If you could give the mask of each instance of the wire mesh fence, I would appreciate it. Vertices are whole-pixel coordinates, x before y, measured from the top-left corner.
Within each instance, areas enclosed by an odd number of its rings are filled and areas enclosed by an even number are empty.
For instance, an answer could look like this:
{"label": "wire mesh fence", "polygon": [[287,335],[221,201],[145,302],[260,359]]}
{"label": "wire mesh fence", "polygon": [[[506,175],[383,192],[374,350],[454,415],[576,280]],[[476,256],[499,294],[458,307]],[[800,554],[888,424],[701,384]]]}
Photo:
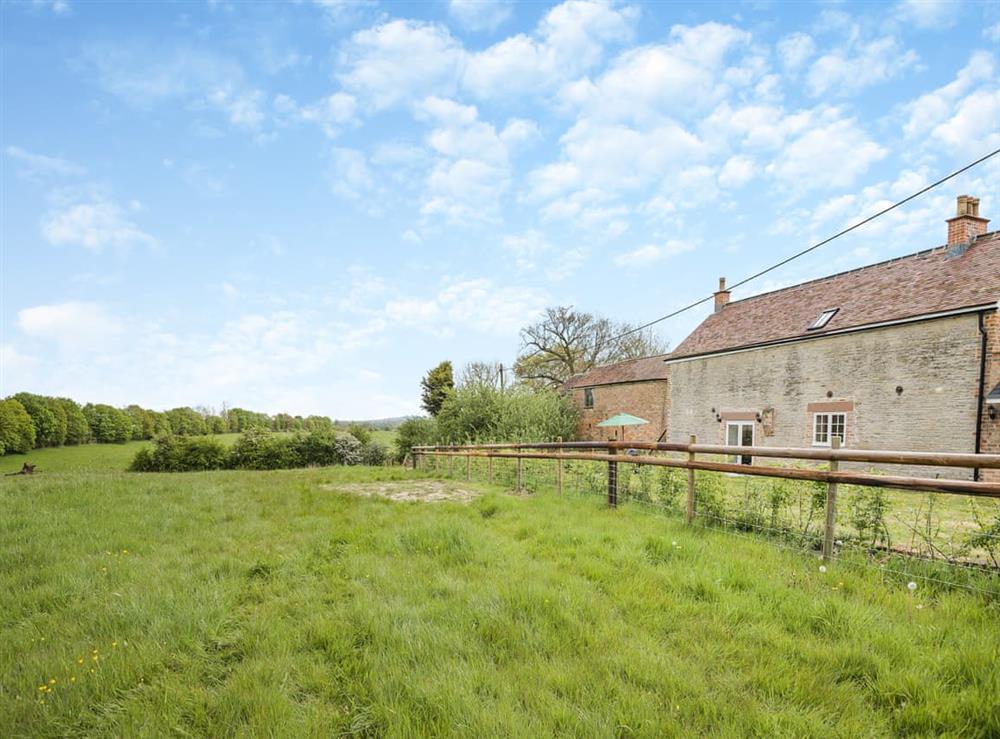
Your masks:
{"label": "wire mesh fence", "polygon": [[[1000,600],[1000,498],[840,484],[835,497],[832,514],[835,525],[831,550],[825,559],[853,567],[877,568],[886,578],[936,588],[962,588]],[[523,494],[550,493],[599,497],[620,506],[637,506],[669,516],[685,517],[689,494],[689,469],[651,465],[649,458],[683,460],[686,455],[655,451],[620,455],[620,461],[567,459],[553,452],[550,458],[525,457],[513,452],[484,457],[479,453],[419,454],[420,468],[439,476],[492,484],[502,489]],[[692,524],[738,536],[765,538],[777,546],[821,557],[823,550],[830,485],[821,481],[776,478],[699,470],[694,473]]]}

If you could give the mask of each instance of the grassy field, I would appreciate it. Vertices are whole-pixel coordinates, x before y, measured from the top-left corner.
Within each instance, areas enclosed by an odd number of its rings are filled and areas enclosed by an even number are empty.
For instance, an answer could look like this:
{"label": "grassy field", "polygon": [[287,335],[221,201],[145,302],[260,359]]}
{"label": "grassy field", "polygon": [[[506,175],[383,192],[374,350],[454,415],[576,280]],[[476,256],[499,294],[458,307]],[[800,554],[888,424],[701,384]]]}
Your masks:
{"label": "grassy field", "polygon": [[444,485],[484,494],[470,503],[401,503],[356,494],[377,479],[381,488],[413,488],[419,475],[396,469],[334,468],[296,471],[147,475],[72,473],[0,479],[0,716],[4,736],[547,736],[686,736],[697,735],[821,736],[954,735],[987,737],[1000,735],[1000,632],[996,605],[961,592],[916,590],[882,579],[877,570],[834,564],[821,573],[814,558],[628,507],[612,513],[596,499],[545,494],[517,498],[456,480]]}

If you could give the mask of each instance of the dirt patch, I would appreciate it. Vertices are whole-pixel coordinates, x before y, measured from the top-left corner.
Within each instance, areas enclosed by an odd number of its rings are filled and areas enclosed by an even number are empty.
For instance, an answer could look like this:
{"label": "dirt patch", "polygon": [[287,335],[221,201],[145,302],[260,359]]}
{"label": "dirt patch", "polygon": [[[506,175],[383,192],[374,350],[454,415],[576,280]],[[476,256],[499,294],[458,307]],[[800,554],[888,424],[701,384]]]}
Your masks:
{"label": "dirt patch", "polygon": [[340,491],[358,495],[383,497],[397,501],[418,501],[431,503],[448,501],[467,503],[482,494],[476,490],[459,487],[452,483],[429,480],[396,481],[344,484],[330,484],[322,486],[326,490]]}

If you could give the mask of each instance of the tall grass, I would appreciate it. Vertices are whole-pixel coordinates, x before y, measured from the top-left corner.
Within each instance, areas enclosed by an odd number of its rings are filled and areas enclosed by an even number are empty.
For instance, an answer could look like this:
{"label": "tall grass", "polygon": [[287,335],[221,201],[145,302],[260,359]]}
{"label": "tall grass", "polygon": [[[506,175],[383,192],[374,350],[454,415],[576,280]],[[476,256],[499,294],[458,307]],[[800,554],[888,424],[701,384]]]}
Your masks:
{"label": "tall grass", "polygon": [[317,735],[604,736],[867,736],[944,734],[986,737],[1000,735],[1000,637],[995,606],[963,593],[910,591],[869,571],[832,566],[822,574],[813,558],[629,508],[609,512],[600,500],[547,494],[513,498],[490,489],[472,504],[402,504],[336,492],[339,483],[414,477],[401,469],[335,469],[142,475],[59,474],[0,480],[0,718],[5,736]]}

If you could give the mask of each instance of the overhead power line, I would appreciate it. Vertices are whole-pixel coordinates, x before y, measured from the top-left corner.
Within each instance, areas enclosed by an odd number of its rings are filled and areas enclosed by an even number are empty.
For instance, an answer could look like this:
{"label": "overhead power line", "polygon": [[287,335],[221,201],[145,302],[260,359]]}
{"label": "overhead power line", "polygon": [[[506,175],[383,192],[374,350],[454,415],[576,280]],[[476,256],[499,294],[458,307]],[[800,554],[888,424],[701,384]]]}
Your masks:
{"label": "overhead power line", "polygon": [[[886,207],[848,227],[796,253],[791,255],[760,271],[755,273],[732,285],[727,289],[734,290],[818,249],[908,203],[999,154],[1000,149],[997,149],[946,175],[906,197]],[[610,344],[682,314],[714,299],[714,293],[704,297],[660,317],[622,332],[606,341]]]}

